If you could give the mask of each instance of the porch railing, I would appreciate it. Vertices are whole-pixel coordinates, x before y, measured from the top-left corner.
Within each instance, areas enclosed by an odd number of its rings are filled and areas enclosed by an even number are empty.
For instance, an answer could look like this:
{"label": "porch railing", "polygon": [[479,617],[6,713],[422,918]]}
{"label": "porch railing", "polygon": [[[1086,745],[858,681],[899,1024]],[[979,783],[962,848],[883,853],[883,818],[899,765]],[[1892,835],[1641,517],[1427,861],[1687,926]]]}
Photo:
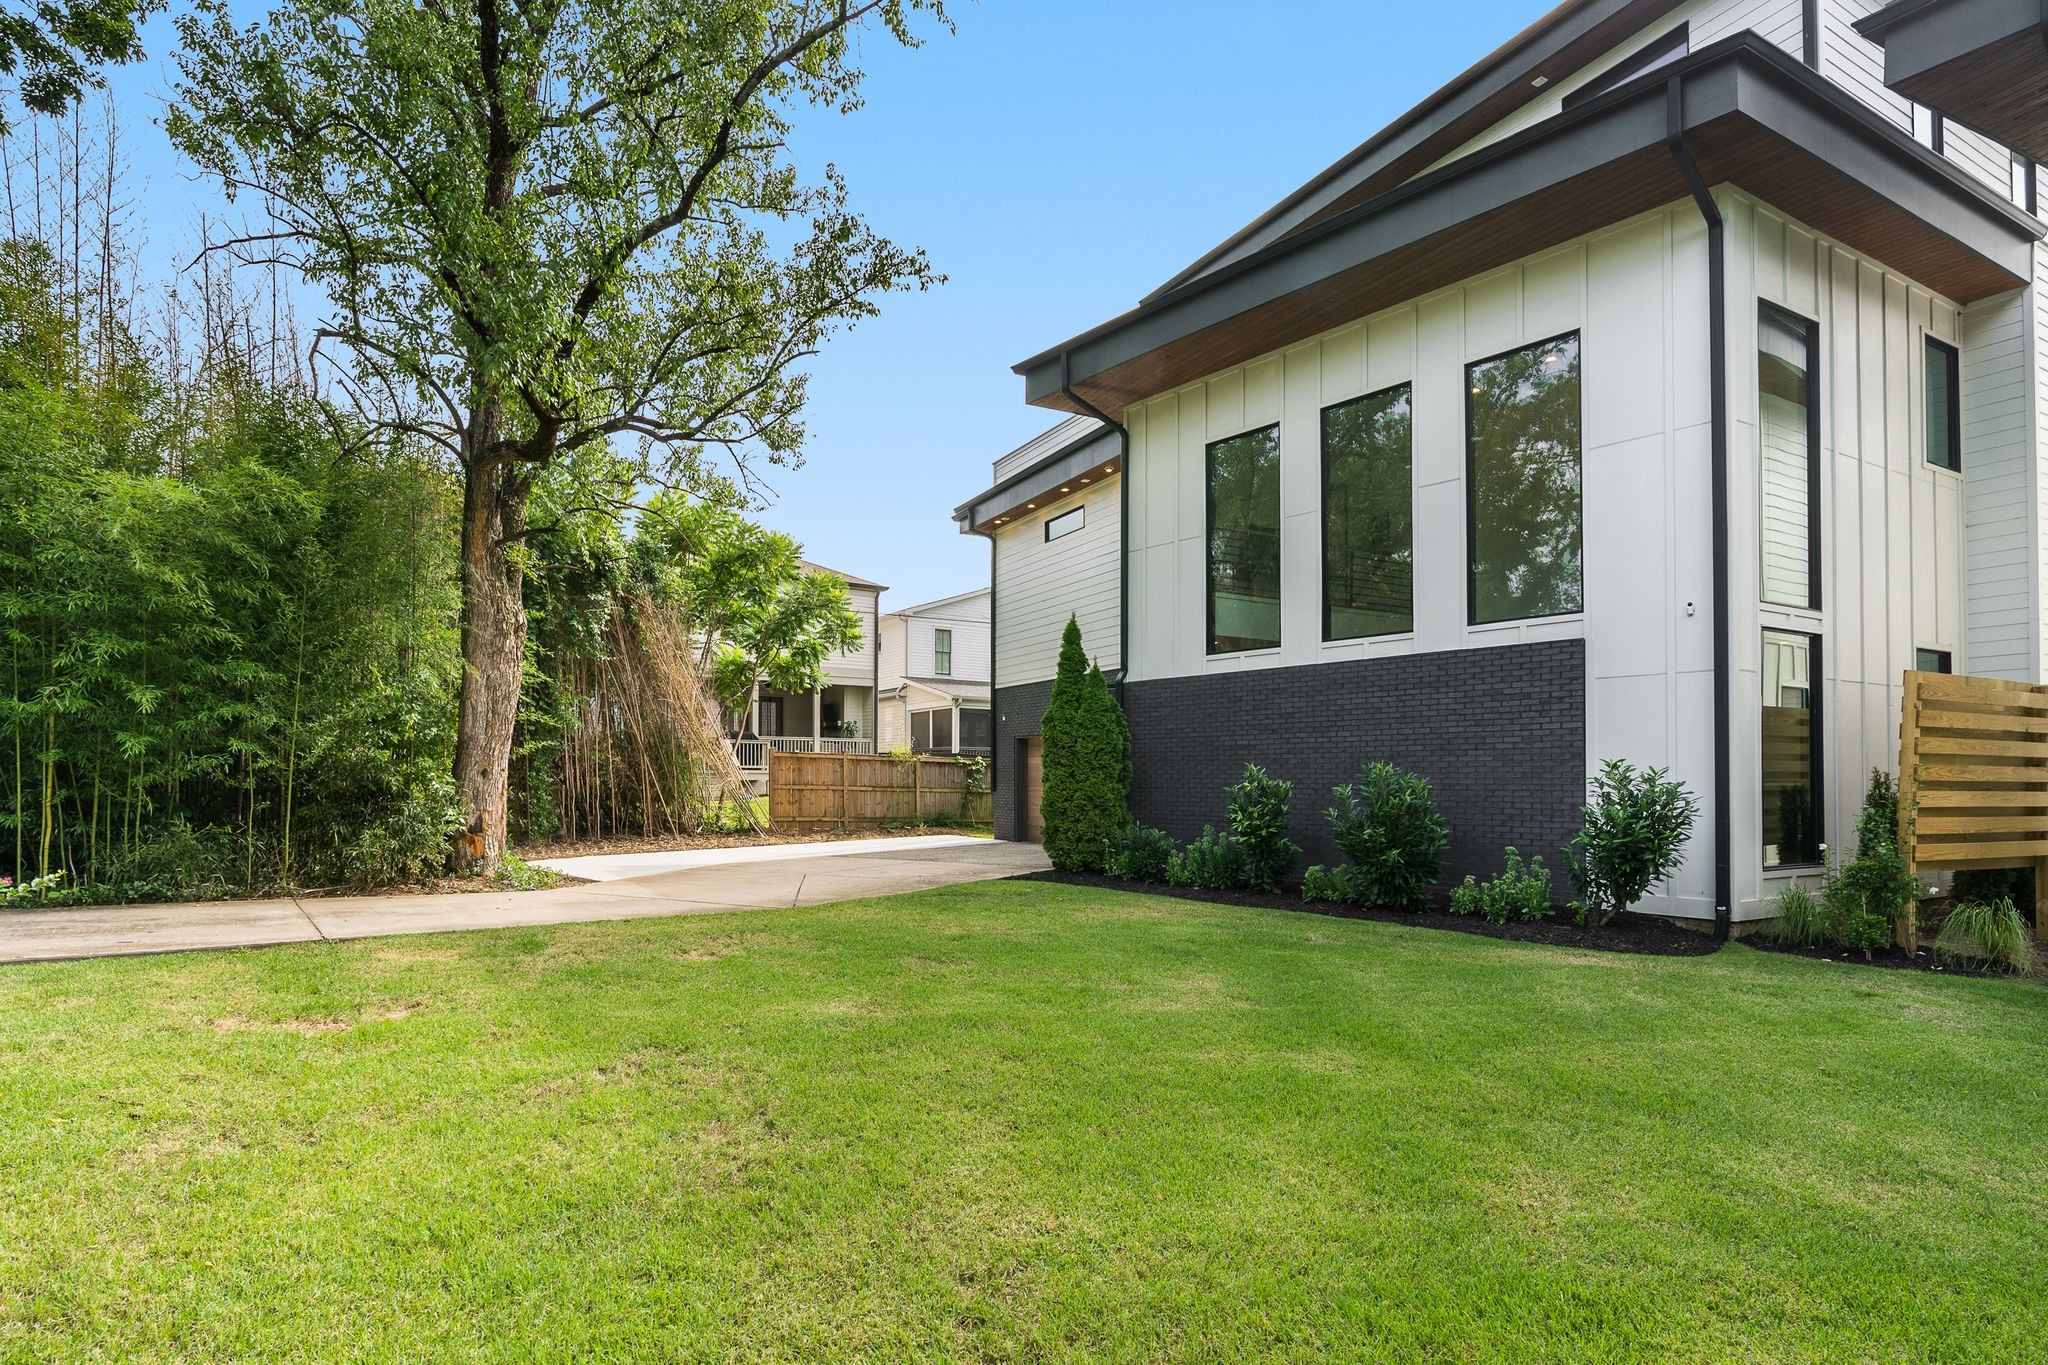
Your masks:
{"label": "porch railing", "polygon": [[875,752],[873,740],[831,737],[814,739],[806,736],[771,736],[733,741],[735,757],[741,769],[765,769],[768,765],[768,754],[775,752],[815,754],[871,754]]}

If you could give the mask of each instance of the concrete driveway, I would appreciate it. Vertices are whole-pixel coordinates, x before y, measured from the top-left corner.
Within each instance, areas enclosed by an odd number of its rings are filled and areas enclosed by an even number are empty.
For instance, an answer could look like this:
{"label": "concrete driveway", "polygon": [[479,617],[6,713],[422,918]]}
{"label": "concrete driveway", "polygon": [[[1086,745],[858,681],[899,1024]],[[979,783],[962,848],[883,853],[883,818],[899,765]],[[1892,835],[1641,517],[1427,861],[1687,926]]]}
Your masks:
{"label": "concrete driveway", "polygon": [[[906,892],[1014,875],[1048,866],[1039,846],[941,836],[934,838],[851,840],[828,845],[786,845],[764,858],[758,848],[695,851],[682,867],[658,862],[671,854],[594,857],[589,874],[577,871],[581,859],[553,860],[548,865],[575,875],[598,875],[607,879],[548,891],[300,898],[0,912],[0,964],[467,930],[801,906]],[[646,858],[656,870],[635,872],[632,858]],[[714,862],[703,860],[719,852],[740,855]]]}

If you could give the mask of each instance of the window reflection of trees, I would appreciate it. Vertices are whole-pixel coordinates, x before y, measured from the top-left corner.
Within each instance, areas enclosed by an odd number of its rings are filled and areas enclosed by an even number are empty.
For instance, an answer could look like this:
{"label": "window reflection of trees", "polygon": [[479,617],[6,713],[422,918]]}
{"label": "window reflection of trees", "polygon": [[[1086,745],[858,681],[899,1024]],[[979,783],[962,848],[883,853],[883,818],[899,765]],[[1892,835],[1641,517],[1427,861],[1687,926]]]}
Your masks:
{"label": "window reflection of trees", "polygon": [[1410,387],[1404,385],[1325,409],[1323,416],[1325,638],[1342,639],[1412,630],[1412,417]]}
{"label": "window reflection of trees", "polygon": [[1582,608],[1581,549],[1582,498],[1579,339],[1575,333],[1468,367],[1472,489],[1470,563],[1474,620],[1484,622],[1569,613]]}
{"label": "window reflection of trees", "polygon": [[1277,425],[1211,444],[1208,450],[1209,520],[1208,549],[1210,653],[1278,646],[1279,642],[1280,560],[1279,497],[1279,435]]}

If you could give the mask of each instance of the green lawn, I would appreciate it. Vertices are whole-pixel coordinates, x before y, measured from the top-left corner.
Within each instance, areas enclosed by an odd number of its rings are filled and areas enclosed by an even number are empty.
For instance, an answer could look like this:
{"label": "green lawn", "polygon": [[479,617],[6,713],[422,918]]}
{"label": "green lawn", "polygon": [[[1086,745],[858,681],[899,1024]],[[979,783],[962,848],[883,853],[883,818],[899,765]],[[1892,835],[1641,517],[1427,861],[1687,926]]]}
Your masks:
{"label": "green lawn", "polygon": [[1468,936],[1030,883],[995,883],[841,907],[0,970],[0,1358],[546,1358],[588,1355],[823,1357],[1446,1357],[1458,1359],[2038,1359],[2048,1330],[2048,993],[2033,985],[1848,968],[1733,948],[1708,959],[1643,959],[1506,944]]}

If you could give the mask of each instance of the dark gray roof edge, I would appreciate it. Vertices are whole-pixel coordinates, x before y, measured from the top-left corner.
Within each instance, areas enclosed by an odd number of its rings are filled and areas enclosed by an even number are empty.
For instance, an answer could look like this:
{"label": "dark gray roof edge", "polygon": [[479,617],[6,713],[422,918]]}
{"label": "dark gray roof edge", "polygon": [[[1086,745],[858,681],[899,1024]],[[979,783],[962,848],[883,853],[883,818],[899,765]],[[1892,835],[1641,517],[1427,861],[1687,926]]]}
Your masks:
{"label": "dark gray roof edge", "polygon": [[1895,3],[1877,9],[1852,23],[1852,27],[1859,35],[1882,44],[1883,35],[1899,24],[1924,12],[1941,6],[1946,0],[1895,0]]}
{"label": "dark gray roof edge", "polygon": [[[1566,0],[1543,15],[1213,248],[1140,299],[1141,306],[1198,277],[1256,235],[1333,185],[1337,195],[1384,167],[1391,159],[1439,134],[1445,125],[1525,75],[1529,70],[1636,0]],[[1677,7],[1681,0],[1672,0],[1644,19],[1649,24]]]}
{"label": "dark gray roof edge", "polygon": [[[1745,30],[1468,155],[1193,280],[1173,292],[1124,313],[1013,366],[1013,371],[1026,379],[1027,401],[1035,401],[1058,389],[1042,373],[1065,353],[1077,360],[1069,379],[1084,379],[1123,360],[1090,366],[1077,352],[1210,293],[1220,291],[1246,275],[1313,249],[1334,235],[1438,192],[1454,192],[1459,183],[1544,143],[1564,144],[1593,133],[1603,121],[1625,120],[1638,111],[1628,108],[1647,99],[1658,99],[1656,138],[1662,138],[1661,90],[1670,79],[1697,80],[1713,68],[1746,60],[1761,64],[1774,79],[1773,87],[1800,97],[1839,128],[1873,137],[1885,152],[1908,159],[1919,170],[1939,178],[1941,191],[2001,220],[2017,240],[2038,241],[2048,229],[1953,164],[1924,147],[1868,107],[1762,37]],[[1917,214],[1944,232],[1952,229]],[[1257,305],[1254,299],[1232,313]]]}
{"label": "dark gray roof edge", "polygon": [[1033,497],[1044,488],[1055,487],[1073,474],[1102,462],[1107,454],[1097,455],[1093,448],[1104,442],[1114,443],[1121,454],[1121,439],[1115,427],[1099,427],[1080,438],[1060,447],[1021,471],[981,492],[955,508],[953,514],[956,521],[966,519],[970,527],[980,520],[972,515],[980,504],[1005,494],[1013,493],[1026,483],[1043,485],[1018,496]]}

